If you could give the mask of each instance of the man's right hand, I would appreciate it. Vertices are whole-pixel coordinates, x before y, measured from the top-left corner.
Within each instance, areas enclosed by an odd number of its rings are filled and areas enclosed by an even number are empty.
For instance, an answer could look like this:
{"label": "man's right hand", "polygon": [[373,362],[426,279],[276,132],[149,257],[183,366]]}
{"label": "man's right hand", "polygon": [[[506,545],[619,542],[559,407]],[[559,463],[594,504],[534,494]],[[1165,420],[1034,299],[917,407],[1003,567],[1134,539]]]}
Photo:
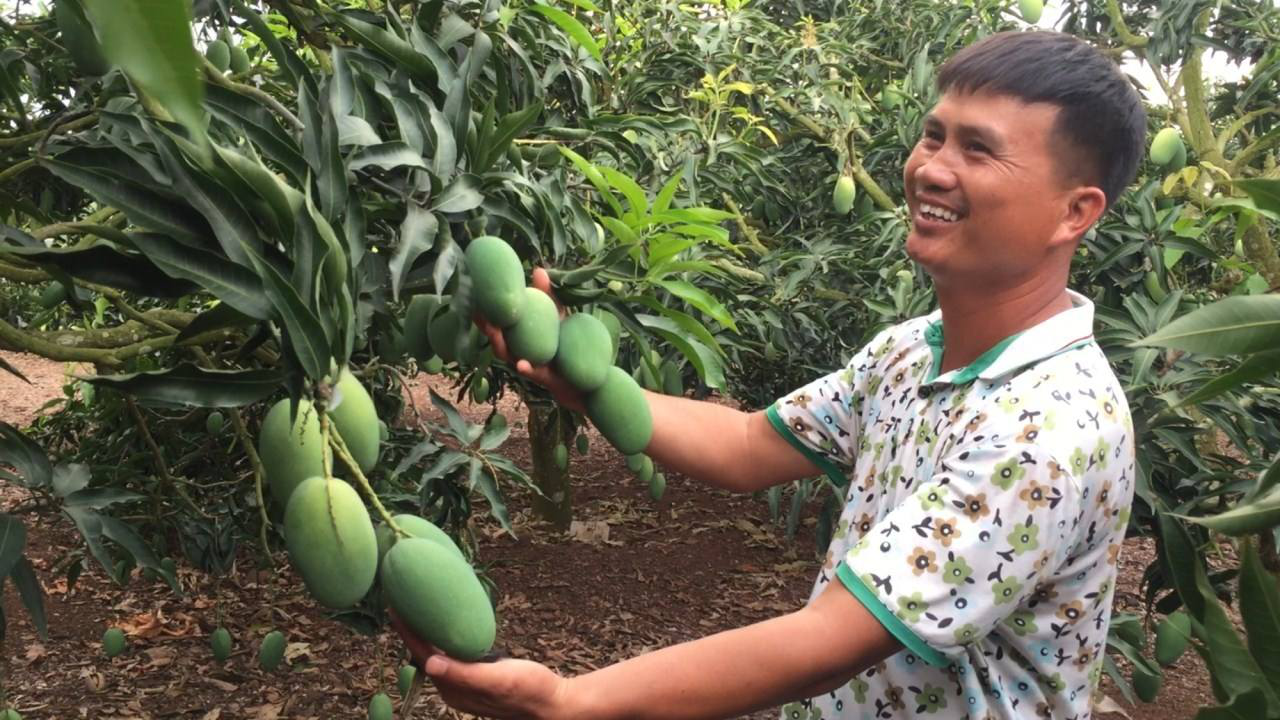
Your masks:
{"label": "man's right hand", "polygon": [[[477,312],[472,318],[480,330],[489,338],[495,357],[515,367],[519,375],[547,389],[552,395],[557,404],[574,411],[585,414],[584,395],[557,373],[551,364],[534,366],[527,360],[513,358],[507,347],[501,328],[491,324]],[[544,268],[536,268],[532,274],[532,284],[534,288],[543,292],[555,300],[549,275]],[[566,314],[562,305],[555,301],[562,317]]]}

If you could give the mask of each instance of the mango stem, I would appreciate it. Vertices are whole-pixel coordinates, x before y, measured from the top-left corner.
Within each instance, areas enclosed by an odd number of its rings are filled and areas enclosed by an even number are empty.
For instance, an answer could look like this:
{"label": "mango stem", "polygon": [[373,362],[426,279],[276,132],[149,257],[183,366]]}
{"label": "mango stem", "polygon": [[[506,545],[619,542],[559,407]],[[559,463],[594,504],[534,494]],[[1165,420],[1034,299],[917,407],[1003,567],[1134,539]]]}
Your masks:
{"label": "mango stem", "polygon": [[[325,416],[321,414],[322,430],[327,437],[327,442],[353,474],[358,484],[364,491],[380,517],[392,530],[398,538],[403,539],[411,536],[396,524],[389,513],[382,504],[378,496],[350,453],[340,433],[334,432],[328,432],[328,422]],[[326,476],[330,476],[329,468],[326,468]]]}

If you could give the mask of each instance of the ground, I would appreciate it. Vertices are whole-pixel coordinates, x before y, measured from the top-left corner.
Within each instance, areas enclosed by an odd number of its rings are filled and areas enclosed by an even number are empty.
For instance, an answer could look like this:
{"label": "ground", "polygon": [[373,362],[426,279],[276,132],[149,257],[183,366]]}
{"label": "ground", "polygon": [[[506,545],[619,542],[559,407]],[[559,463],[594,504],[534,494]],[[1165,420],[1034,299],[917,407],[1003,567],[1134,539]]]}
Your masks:
{"label": "ground", "polygon": [[[361,636],[330,619],[308,599],[281,552],[278,571],[259,570],[246,552],[230,574],[217,581],[180,564],[181,596],[136,574],[125,588],[113,583],[95,564],[70,589],[50,571],[54,561],[78,540],[74,527],[61,513],[24,511],[28,553],[45,588],[50,638],[40,642],[14,590],[4,593],[6,680],[10,700],[29,720],[91,718],[297,719],[361,717],[370,696],[381,688],[398,701],[394,678],[403,651],[392,635]],[[508,655],[538,660],[564,673],[581,673],[651,650],[790,612],[802,606],[820,564],[812,524],[803,524],[792,542],[770,521],[764,501],[708,489],[671,472],[664,498],[655,504],[608,444],[593,433],[589,456],[571,455],[578,531],[560,535],[523,512],[513,513],[514,538],[485,523],[481,559],[499,588],[500,646]],[[1171,669],[1156,704],[1130,706],[1109,683],[1103,687],[1120,713],[1097,713],[1100,718],[1143,720],[1189,718],[1209,697],[1207,677],[1198,657],[1189,652]],[[19,426],[29,423],[45,402],[60,395],[65,365],[22,354],[0,353],[32,381],[29,385],[0,370],[0,419]],[[1140,580],[1153,551],[1148,540],[1130,539],[1121,557],[1116,609],[1142,612]],[[271,674],[257,668],[257,642],[272,626],[288,633],[287,662]],[[504,401],[514,432],[501,452],[528,468],[527,437],[517,404]],[[219,619],[235,638],[235,651],[225,664],[214,663],[207,638]],[[109,626],[123,627],[130,641],[126,652],[112,660],[102,656],[100,639]],[[427,684],[414,718],[463,717],[443,708]],[[425,388],[448,389],[443,377],[422,377],[411,384],[417,407],[432,415]],[[0,486],[0,511],[22,511],[24,496],[17,488]],[[528,507],[528,497],[516,494],[508,506]],[[477,418],[486,408],[463,406]],[[748,717],[777,718],[776,710]]]}

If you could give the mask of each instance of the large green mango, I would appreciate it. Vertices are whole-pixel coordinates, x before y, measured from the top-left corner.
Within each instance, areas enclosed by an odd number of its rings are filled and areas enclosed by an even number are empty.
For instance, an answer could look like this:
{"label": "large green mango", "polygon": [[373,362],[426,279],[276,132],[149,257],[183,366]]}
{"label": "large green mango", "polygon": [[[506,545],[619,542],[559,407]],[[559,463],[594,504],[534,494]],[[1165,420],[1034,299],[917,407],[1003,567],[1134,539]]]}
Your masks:
{"label": "large green mango", "polygon": [[289,501],[285,514],[285,536],[290,558],[312,596],[323,606],[336,609],[350,607],[363,598],[373,584],[378,564],[377,539],[368,513],[358,493],[347,483],[333,478],[311,477],[298,486]]}
{"label": "large green mango", "polygon": [[452,308],[448,307],[435,314],[429,325],[429,340],[431,349],[446,363],[455,361],[458,357],[459,335],[463,329],[461,319]]}
{"label": "large green mango", "polygon": [[1178,147],[1183,147],[1182,152],[1185,153],[1185,147],[1180,133],[1177,128],[1167,127],[1162,129],[1156,134],[1151,143],[1149,155],[1152,162],[1162,166],[1170,164],[1178,155]]}
{"label": "large green mango", "polygon": [[561,322],[559,342],[555,358],[555,366],[560,374],[581,392],[591,392],[602,386],[612,365],[613,346],[609,330],[597,317],[586,313],[575,313]]}
{"label": "large green mango", "polygon": [[[439,300],[433,295],[417,295],[411,299],[403,321],[404,333],[404,346],[411,356],[421,363],[425,363],[435,354],[430,340],[429,331],[433,318],[441,305]],[[447,305],[448,298],[444,300]]]}
{"label": "large green mango", "polygon": [[272,497],[281,508],[286,506],[293,491],[304,479],[324,474],[324,453],[329,452],[323,445],[317,413],[309,400],[301,398],[294,420],[290,424],[290,403],[287,398],[279,401],[271,408],[264,419],[259,437],[258,451]]}
{"label": "large green mango", "polygon": [[558,346],[560,317],[558,309],[549,295],[535,288],[527,287],[524,290],[526,301],[521,319],[513,326],[505,330],[504,335],[508,348],[515,358],[527,360],[535,366],[547,364],[555,357]]}
{"label": "large green mango", "polygon": [[260,645],[258,658],[260,667],[267,671],[272,671],[277,667],[283,658],[286,642],[285,638],[282,632],[278,630],[273,630],[264,637]]}
{"label": "large green mango", "polygon": [[[391,517],[398,527],[412,537],[430,540],[443,546],[465,559],[463,554],[449,535],[443,530],[429,521],[418,516],[407,514],[399,514]],[[376,529],[379,558],[380,564],[386,553],[396,542],[395,532],[386,523],[380,523]]]}
{"label": "large green mango", "polygon": [[329,416],[362,472],[368,473],[375,465],[378,455],[380,439],[377,414],[372,398],[355,377],[344,367],[335,386],[342,398],[339,404],[329,410]]}
{"label": "large green mango", "polygon": [[597,308],[593,313],[604,325],[607,329],[610,335],[611,346],[610,365],[616,362],[621,333],[621,327],[620,322],[614,314],[603,309]]}
{"label": "large green mango", "polygon": [[520,320],[526,299],[523,265],[512,247],[500,238],[486,235],[473,239],[466,249],[466,263],[472,283],[472,297],[476,307],[489,322],[501,328],[506,328],[516,324]]}
{"label": "large green mango", "polygon": [[381,569],[382,586],[389,605],[416,635],[453,657],[465,660],[478,660],[491,649],[496,635],[496,622],[489,597],[469,564],[439,543],[419,538],[407,538],[399,541],[388,551]]}
{"label": "large green mango", "polygon": [[606,381],[600,388],[586,396],[585,403],[588,416],[608,441],[624,454],[640,453],[646,448],[652,436],[653,424],[648,401],[640,387],[630,375],[616,366],[611,366]]}

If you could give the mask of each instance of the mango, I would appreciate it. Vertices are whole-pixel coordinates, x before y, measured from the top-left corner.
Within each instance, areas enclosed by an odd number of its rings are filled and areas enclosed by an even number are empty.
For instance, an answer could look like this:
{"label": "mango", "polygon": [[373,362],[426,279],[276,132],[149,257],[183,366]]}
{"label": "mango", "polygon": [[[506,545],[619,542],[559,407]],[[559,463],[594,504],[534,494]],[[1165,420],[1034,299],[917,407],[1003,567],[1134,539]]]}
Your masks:
{"label": "mango", "polygon": [[350,607],[358,602],[372,586],[378,567],[377,539],[368,513],[357,491],[344,481],[316,476],[303,481],[294,492],[285,511],[285,537],[290,558],[312,596],[323,606],[335,609]]}
{"label": "mango", "polygon": [[341,402],[335,407],[330,407],[327,414],[362,471],[367,474],[374,466],[378,457],[379,445],[378,419],[373,401],[369,394],[348,369],[343,368],[334,387],[341,395]]}
{"label": "mango", "polygon": [[16,709],[10,708],[0,712],[0,720],[23,720],[22,716]]}
{"label": "mango", "polygon": [[[461,550],[447,533],[432,522],[418,516],[407,514],[398,514],[391,517],[398,527],[403,531],[413,537],[430,540],[448,549],[459,557],[466,560]],[[376,532],[379,557],[379,564],[383,561],[386,553],[396,542],[395,532],[385,523],[380,523]]]}
{"label": "mango", "polygon": [[554,360],[555,368],[568,382],[581,392],[591,392],[602,386],[612,365],[613,343],[609,330],[600,319],[588,313],[575,313],[560,323],[558,345]]}
{"label": "mango", "polygon": [[837,181],[833,190],[832,201],[833,208],[837,214],[846,215],[851,211],[856,194],[856,186],[853,177],[848,175],[842,175]]}
{"label": "mango", "polygon": [[438,356],[432,356],[423,366],[423,370],[429,374],[439,374],[443,369],[443,360]]}
{"label": "mango", "polygon": [[471,387],[471,396],[474,403],[484,403],[489,399],[490,391],[490,386],[486,377],[477,377]]}
{"label": "mango", "polygon": [[100,44],[84,12],[79,0],[57,0],[54,4],[54,18],[62,38],[62,45],[71,56],[73,62],[78,70],[87,75],[97,76],[105,74],[112,67],[104,55]]}
{"label": "mango", "polygon": [[398,672],[397,683],[397,688],[401,696],[407,695],[417,671],[415,666],[411,665],[401,666]]}
{"label": "mango", "polygon": [[662,363],[660,370],[662,378],[662,385],[664,394],[675,396],[683,396],[684,392],[682,374],[679,366],[672,362],[667,361]]}
{"label": "mango", "polygon": [[640,481],[646,483],[650,482],[654,474],[654,464],[651,457],[642,454],[642,459],[636,474]]}
{"label": "mango", "polygon": [[1165,127],[1156,134],[1151,143],[1149,156],[1152,162],[1162,166],[1170,164],[1178,154],[1178,147],[1182,145],[1185,154],[1185,149],[1182,138],[1178,129],[1171,127]]}
{"label": "mango", "polygon": [[589,448],[589,440],[587,435],[585,432],[579,433],[576,439],[576,449],[579,454],[584,455],[588,454]]}
{"label": "mango", "polygon": [[1177,144],[1174,157],[1166,167],[1169,172],[1176,172],[1181,170],[1187,165],[1187,153],[1185,144],[1181,142]]}
{"label": "mango", "polygon": [[105,631],[102,639],[102,643],[104,652],[108,658],[113,658],[120,654],[124,651],[126,644],[126,639],[124,633],[120,628],[112,627]]}
{"label": "mango", "polygon": [[450,306],[439,311],[430,322],[428,335],[430,346],[444,363],[452,362],[458,359],[459,335],[463,329],[462,320]]}
{"label": "mango", "polygon": [[220,411],[215,410],[209,413],[206,419],[206,430],[209,434],[214,435],[220,433],[224,425],[225,419]]}
{"label": "mango", "polygon": [[264,637],[261,643],[258,658],[260,667],[267,671],[273,671],[278,667],[283,657],[286,643],[284,635],[279,630],[273,630]]}
{"label": "mango", "polygon": [[1138,698],[1144,702],[1149,703],[1155,700],[1162,685],[1163,675],[1158,672],[1152,674],[1135,665],[1132,677],[1133,688]]}
{"label": "mango", "polygon": [[1024,21],[1033,25],[1037,24],[1043,12],[1043,4],[1042,0],[1019,0],[1018,6],[1020,14]]}
{"label": "mango", "polygon": [[205,55],[206,59],[220,72],[226,72],[230,66],[230,49],[227,43],[220,39],[210,42],[206,48]]}
{"label": "mango", "polygon": [[368,707],[368,716],[369,720],[392,720],[393,716],[393,709],[391,699],[384,693],[377,693],[372,698]]}
{"label": "mango", "polygon": [[600,388],[586,396],[585,403],[588,416],[608,441],[624,454],[642,453],[651,439],[653,427],[652,418],[647,399],[635,380],[621,368],[611,365],[607,380]]}
{"label": "mango", "polygon": [[211,634],[210,643],[213,655],[216,661],[221,662],[225,661],[230,655],[232,648],[232,639],[228,630],[223,627],[219,627]]}
{"label": "mango", "polygon": [[617,317],[612,313],[598,308],[592,314],[603,323],[610,335],[611,347],[610,364],[616,363],[617,355],[620,341],[621,329],[621,324]]}
{"label": "mango", "polygon": [[568,450],[565,444],[559,443],[554,449],[553,456],[556,467],[562,471],[567,469],[569,463]]}
{"label": "mango", "polygon": [[417,295],[410,300],[403,323],[404,331],[404,346],[407,352],[421,363],[429,360],[434,354],[429,335],[429,329],[433,318],[441,306],[441,301],[432,295]]}
{"label": "mango", "polygon": [[491,323],[501,328],[506,328],[516,324],[520,319],[526,303],[524,270],[519,257],[511,246],[500,238],[485,235],[473,239],[468,245],[465,252],[466,263],[472,283],[472,298],[478,311]]}
{"label": "mango", "polygon": [[1180,610],[1173,613],[1158,623],[1156,630],[1155,649],[1155,658],[1161,666],[1168,666],[1177,661],[1185,651],[1189,644],[1191,631],[1190,616],[1184,611]]}
{"label": "mango", "polygon": [[294,420],[290,423],[290,401],[286,398],[277,402],[265,416],[259,436],[258,450],[272,498],[282,507],[286,506],[293,491],[304,479],[324,474],[324,454],[331,451],[323,446],[318,416],[310,401],[304,398],[300,400]]}
{"label": "mango", "polygon": [[658,472],[652,475],[649,482],[649,492],[650,496],[655,502],[661,499],[665,491],[666,485],[665,474]]}
{"label": "mango", "polygon": [[382,588],[389,604],[403,622],[418,636],[451,656],[464,660],[477,660],[491,650],[496,634],[496,621],[489,597],[468,563],[438,543],[426,539],[409,538],[398,541],[387,553],[381,569]]}
{"label": "mango", "polygon": [[50,283],[40,294],[37,301],[40,306],[45,309],[51,309],[66,300],[68,296],[67,289],[64,284],[55,281]]}
{"label": "mango", "polygon": [[538,289],[526,287],[524,291],[526,301],[521,319],[514,325],[505,329],[504,336],[508,347],[515,358],[527,360],[535,366],[546,364],[554,358],[558,349],[560,317],[558,309],[550,296]]}
{"label": "mango", "polygon": [[247,72],[250,68],[250,59],[246,51],[241,46],[232,46],[230,49],[229,65],[232,72],[238,74]]}

